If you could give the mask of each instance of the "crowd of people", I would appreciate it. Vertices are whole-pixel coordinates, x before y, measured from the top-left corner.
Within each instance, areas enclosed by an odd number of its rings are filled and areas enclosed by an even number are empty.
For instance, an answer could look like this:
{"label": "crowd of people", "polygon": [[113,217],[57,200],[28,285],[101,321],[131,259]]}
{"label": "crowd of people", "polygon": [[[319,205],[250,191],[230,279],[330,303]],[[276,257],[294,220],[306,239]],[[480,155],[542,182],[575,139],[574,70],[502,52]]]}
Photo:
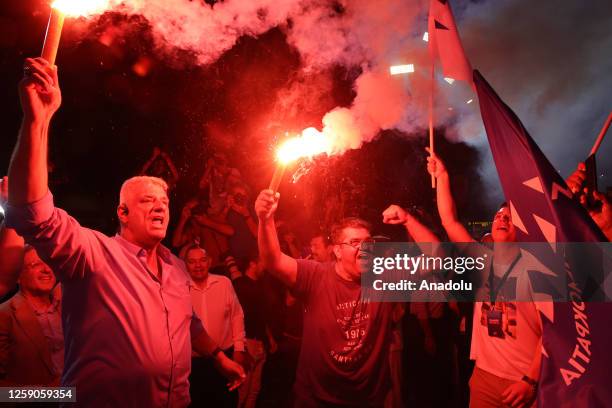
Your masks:
{"label": "crowd of people", "polygon": [[[50,121],[62,102],[56,67],[39,58],[26,60],[24,78],[19,86],[24,118],[8,172],[0,185],[0,198],[7,214],[0,231],[0,290],[6,301],[0,307],[0,386],[76,386],[78,406],[96,406],[327,407],[464,407],[530,407],[535,402],[540,366],[542,331],[537,302],[513,302],[503,298],[503,286],[512,278],[523,279],[534,261],[511,245],[489,246],[492,301],[470,304],[454,302],[407,303],[371,302],[361,298],[361,275],[368,267],[369,257],[362,244],[374,242],[371,224],[356,217],[338,220],[329,231],[320,231],[302,245],[300,233],[274,221],[281,197],[278,192],[263,189],[256,197],[224,154],[212,154],[193,196],[184,203],[170,240],[172,249],[162,245],[170,223],[169,193],[178,182],[178,172],[168,155],[157,147],[138,175],[126,180],[120,190],[117,217],[121,228],[113,238],[86,227],[56,206],[48,186],[47,149]],[[442,160],[430,152],[427,169],[437,181],[437,203],[440,219],[450,242],[475,242],[457,216],[449,176]],[[382,223],[405,229],[406,238],[420,244],[442,241],[418,216],[393,203],[382,214]],[[509,207],[503,203],[493,217],[492,229],[486,240],[495,243],[515,243],[515,231]],[[608,238],[612,237],[612,220],[609,203],[603,195],[593,191],[594,199],[602,203],[591,216]],[[573,193],[582,197],[585,173],[582,165],[566,180]],[[499,325],[502,315],[513,324]]]}

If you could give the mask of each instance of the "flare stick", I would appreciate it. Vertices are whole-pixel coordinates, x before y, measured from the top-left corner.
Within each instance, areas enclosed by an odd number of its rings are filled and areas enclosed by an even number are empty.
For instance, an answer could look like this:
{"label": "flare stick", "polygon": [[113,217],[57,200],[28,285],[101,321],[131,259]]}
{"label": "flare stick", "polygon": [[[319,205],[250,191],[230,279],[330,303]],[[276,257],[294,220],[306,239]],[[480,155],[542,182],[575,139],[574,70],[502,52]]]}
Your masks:
{"label": "flare stick", "polygon": [[52,8],[48,24],[42,51],[41,57],[48,61],[50,65],[54,65],[56,58],[60,40],[65,16],[62,12],[55,8]]}

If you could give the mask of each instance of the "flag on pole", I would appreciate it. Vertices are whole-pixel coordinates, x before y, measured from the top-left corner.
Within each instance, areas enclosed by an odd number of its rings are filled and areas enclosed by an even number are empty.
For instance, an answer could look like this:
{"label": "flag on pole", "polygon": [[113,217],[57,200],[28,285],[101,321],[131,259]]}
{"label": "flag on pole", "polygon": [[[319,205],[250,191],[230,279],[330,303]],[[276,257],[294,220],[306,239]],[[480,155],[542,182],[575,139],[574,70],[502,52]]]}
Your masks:
{"label": "flag on pole", "polygon": [[430,0],[430,6],[428,22],[428,37],[429,49],[433,60],[437,54],[440,59],[443,70],[444,77],[459,80],[463,80],[473,85],[472,67],[466,57],[448,0]]}
{"label": "flag on pole", "polygon": [[[481,113],[495,163],[517,233],[517,240],[525,242],[549,242],[551,254],[566,262],[566,290],[568,302],[548,303],[543,309],[543,352],[538,401],[539,407],[608,407],[612,398],[612,387],[609,379],[612,356],[609,348],[612,343],[612,302],[587,302],[596,298],[598,291],[589,289],[588,283],[596,282],[599,291],[610,277],[607,270],[610,260],[609,244],[606,238],[582,206],[575,200],[564,181],[530,136],[517,116],[499,97],[478,71],[474,71],[474,81],[479,98]],[[557,253],[556,243],[586,242],[583,253]]]}
{"label": "flag on pole", "polygon": [[[435,88],[434,63],[437,55],[439,56],[443,70],[444,76],[447,81],[462,80],[467,81],[473,88],[472,72],[472,68],[465,55],[453,16],[448,0],[430,0],[430,6],[428,20],[428,32],[427,38],[431,58],[430,77],[431,86],[429,100],[429,147],[431,152],[434,153],[435,136],[434,133],[434,96]],[[431,177],[432,188],[436,188],[436,181],[433,175]]]}

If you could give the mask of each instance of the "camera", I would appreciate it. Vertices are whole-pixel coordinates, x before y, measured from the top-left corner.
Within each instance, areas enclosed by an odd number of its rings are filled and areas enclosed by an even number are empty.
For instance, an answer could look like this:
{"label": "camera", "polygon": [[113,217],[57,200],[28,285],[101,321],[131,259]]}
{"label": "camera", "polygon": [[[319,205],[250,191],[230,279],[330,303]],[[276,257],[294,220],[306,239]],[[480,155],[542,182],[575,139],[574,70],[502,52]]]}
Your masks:
{"label": "camera", "polygon": [[243,194],[237,194],[233,196],[234,202],[238,205],[245,205],[247,201],[247,196]]}

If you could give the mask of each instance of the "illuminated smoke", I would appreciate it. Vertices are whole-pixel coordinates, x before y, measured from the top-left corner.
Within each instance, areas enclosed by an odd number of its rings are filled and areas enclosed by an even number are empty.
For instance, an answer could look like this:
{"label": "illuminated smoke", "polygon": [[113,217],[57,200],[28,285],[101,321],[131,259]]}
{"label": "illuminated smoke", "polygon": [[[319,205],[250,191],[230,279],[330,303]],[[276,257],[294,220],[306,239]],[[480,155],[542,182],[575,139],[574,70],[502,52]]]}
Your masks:
{"label": "illuminated smoke", "polygon": [[341,153],[348,149],[359,148],[364,142],[371,141],[381,130],[395,128],[411,132],[423,126],[419,121],[423,118],[423,87],[418,84],[424,80],[423,75],[413,74],[409,77],[392,77],[389,73],[389,66],[395,63],[425,63],[425,49],[415,22],[418,17],[423,17],[423,2],[411,2],[390,0],[383,3],[359,0],[341,3],[319,2],[302,10],[287,33],[289,43],[296,47],[301,56],[305,71],[322,70],[334,65],[360,66],[363,72],[354,82],[355,97],[351,106],[334,108],[323,117],[323,133],[332,140],[333,153]]}
{"label": "illuminated smoke", "polygon": [[[316,112],[322,101],[328,102],[333,68],[339,66],[360,70],[354,81],[355,97],[352,102],[332,109],[322,116],[321,123],[303,123],[302,127],[315,126],[333,137],[337,152],[358,147],[375,137],[381,129],[398,128],[408,133],[421,131],[427,126],[428,66],[427,43],[422,40],[426,25],[428,0],[388,0],[382,1],[360,0],[230,0],[218,2],[212,7],[200,1],[128,0],[119,5],[115,2],[116,10],[143,15],[153,27],[157,45],[161,50],[176,48],[192,52],[201,64],[213,63],[242,36],[257,36],[277,26],[286,34],[288,43],[300,53],[302,69],[279,95],[276,107],[270,115],[270,122],[298,124],[294,117],[305,111]],[[585,156],[601,124],[612,106],[609,91],[612,87],[612,59],[605,57],[607,50],[612,49],[612,33],[609,29],[612,11],[606,0],[549,2],[536,2],[524,0],[470,2],[457,0],[452,2],[464,46],[473,66],[481,70],[499,93],[517,112],[545,152],[565,176]],[[449,85],[439,77],[435,111],[436,126],[448,126],[449,137],[485,146],[477,103],[465,104],[473,95],[458,80]],[[393,77],[388,76],[389,65],[415,64],[415,73]],[[610,161],[599,160],[602,173],[610,173]],[[612,153],[612,145],[608,143],[603,146],[600,156],[604,157]]]}
{"label": "illuminated smoke", "polygon": [[[333,81],[331,77],[332,67],[339,66],[361,69],[362,73],[355,81],[354,88],[356,95],[352,106],[334,108],[324,116],[318,127],[324,126],[323,132],[333,140],[335,154],[350,148],[358,148],[365,142],[373,139],[381,129],[398,128],[411,133],[425,125],[423,109],[426,105],[426,88],[420,84],[427,78],[424,68],[427,64],[426,44],[421,40],[426,1],[387,0],[383,3],[363,0],[339,1],[317,0],[303,1],[291,0],[223,1],[211,6],[199,1],[131,0],[120,2],[115,1],[113,10],[131,14],[139,14],[148,20],[153,30],[157,47],[161,50],[181,49],[192,53],[200,64],[211,64],[232,47],[241,36],[247,35],[255,37],[274,27],[279,27],[286,33],[288,43],[299,52],[302,64],[301,71],[279,96],[277,107],[270,120],[274,122],[293,121],[295,111],[316,111],[316,104],[326,97]],[[411,74],[410,78],[389,76],[389,66],[395,63],[413,63],[420,72]],[[313,83],[307,79],[318,77]],[[415,21],[420,21],[418,28]]]}
{"label": "illuminated smoke", "polygon": [[285,24],[288,17],[296,12],[300,3],[296,0],[265,0],[249,1],[235,0],[218,2],[213,7],[201,1],[177,0],[129,0],[121,2],[115,1],[114,10],[132,14],[140,14],[149,21],[156,35],[157,44],[160,48],[173,47],[192,52],[200,64],[210,64],[217,60],[223,53],[231,48],[241,36],[247,35],[255,37],[278,25]]}

